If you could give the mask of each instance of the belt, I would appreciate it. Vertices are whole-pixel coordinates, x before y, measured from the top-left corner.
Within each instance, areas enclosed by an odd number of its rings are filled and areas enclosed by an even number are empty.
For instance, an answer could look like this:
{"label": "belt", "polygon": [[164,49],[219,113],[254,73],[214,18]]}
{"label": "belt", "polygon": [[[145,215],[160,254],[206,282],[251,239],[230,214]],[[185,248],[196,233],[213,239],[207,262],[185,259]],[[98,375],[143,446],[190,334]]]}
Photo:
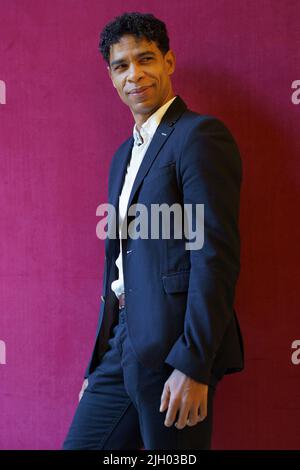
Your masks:
{"label": "belt", "polygon": [[125,306],[125,293],[122,293],[119,297],[119,309],[124,308]]}

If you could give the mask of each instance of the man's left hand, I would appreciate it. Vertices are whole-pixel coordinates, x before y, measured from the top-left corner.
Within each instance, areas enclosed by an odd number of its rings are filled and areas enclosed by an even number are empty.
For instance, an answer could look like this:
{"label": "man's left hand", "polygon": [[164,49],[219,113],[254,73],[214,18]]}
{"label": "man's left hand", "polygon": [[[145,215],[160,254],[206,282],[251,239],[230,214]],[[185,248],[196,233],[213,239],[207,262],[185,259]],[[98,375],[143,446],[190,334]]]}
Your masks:
{"label": "man's left hand", "polygon": [[179,429],[183,429],[186,425],[193,426],[205,419],[207,415],[207,405],[208,385],[198,382],[187,376],[176,368],[165,383],[161,399],[160,413],[167,410],[164,426],[171,427],[179,410],[179,416],[175,426]]}

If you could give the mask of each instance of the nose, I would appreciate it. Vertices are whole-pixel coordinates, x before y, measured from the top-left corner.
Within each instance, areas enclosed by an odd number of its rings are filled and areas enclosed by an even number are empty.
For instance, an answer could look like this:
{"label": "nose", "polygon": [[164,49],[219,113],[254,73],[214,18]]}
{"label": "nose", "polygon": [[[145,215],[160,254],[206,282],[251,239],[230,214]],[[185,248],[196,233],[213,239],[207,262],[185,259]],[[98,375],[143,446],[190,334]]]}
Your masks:
{"label": "nose", "polygon": [[132,63],[129,68],[128,71],[128,80],[132,82],[138,82],[141,77],[143,77],[144,73],[141,66],[139,66],[139,64]]}

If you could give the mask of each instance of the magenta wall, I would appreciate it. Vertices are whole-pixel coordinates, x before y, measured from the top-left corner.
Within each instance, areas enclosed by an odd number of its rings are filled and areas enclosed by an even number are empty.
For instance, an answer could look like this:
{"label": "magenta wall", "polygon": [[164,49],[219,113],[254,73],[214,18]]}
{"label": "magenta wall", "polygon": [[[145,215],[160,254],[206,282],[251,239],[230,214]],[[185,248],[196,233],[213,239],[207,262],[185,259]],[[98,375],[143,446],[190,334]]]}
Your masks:
{"label": "magenta wall", "polygon": [[[0,257],[0,449],[56,449],[60,447],[75,409],[79,390],[95,336],[101,294],[104,245],[96,236],[96,208],[100,202],[106,202],[108,168],[113,152],[132,130],[131,113],[122,105],[107,77],[104,64],[97,49],[99,32],[106,22],[125,10],[125,2],[102,0],[1,0],[0,5],[0,182],[1,215]],[[299,79],[300,2],[291,0],[197,0],[173,1],[126,1],[126,10],[151,11],[168,24],[172,47],[177,55],[177,71],[174,77],[175,90],[195,111],[216,115],[225,121],[238,141],[244,165],[244,179],[241,203],[242,269],[237,291],[236,306],[246,342],[246,368],[244,373],[224,379],[216,394],[214,449],[251,449],[300,448],[300,367],[297,354],[291,361],[293,340],[300,339],[299,292],[299,210],[300,154],[299,134],[300,93],[292,89],[292,83]]]}

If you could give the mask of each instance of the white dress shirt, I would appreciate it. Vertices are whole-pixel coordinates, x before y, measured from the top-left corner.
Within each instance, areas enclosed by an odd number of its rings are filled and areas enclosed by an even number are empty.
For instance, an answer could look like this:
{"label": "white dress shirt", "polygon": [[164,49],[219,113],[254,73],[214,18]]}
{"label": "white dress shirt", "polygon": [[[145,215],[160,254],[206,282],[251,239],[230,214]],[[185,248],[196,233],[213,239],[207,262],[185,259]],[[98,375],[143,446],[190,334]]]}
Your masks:
{"label": "white dress shirt", "polygon": [[127,166],[127,169],[121,193],[119,197],[119,226],[120,248],[120,252],[115,264],[118,268],[118,278],[111,283],[111,288],[118,298],[124,291],[124,283],[122,261],[122,250],[121,237],[122,225],[126,215],[128,203],[132,188],[135,179],[144,156],[149,146],[155,132],[163,116],[175,98],[175,96],[153,113],[141,127],[140,132],[139,132],[135,123],[133,130],[134,143],[130,160]]}

